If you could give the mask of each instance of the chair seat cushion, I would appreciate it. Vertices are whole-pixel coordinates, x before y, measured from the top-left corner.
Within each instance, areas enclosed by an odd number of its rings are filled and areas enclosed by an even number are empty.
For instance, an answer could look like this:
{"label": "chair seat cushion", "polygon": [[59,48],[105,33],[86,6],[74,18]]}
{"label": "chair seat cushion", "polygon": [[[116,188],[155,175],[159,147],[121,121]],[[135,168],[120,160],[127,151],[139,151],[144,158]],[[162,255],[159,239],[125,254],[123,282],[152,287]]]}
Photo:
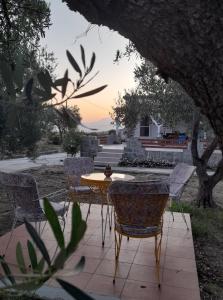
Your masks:
{"label": "chair seat cushion", "polygon": [[91,192],[91,188],[88,186],[83,186],[82,185],[78,186],[70,187],[70,191],[71,190],[77,193],[89,193]]}
{"label": "chair seat cushion", "polygon": [[129,225],[120,224],[117,222],[116,221],[115,226],[117,231],[124,234],[131,236],[133,236],[137,237],[137,236],[141,237],[145,236],[146,237],[149,235],[157,234],[161,231],[161,227],[159,226],[155,226],[145,227],[141,226]]}

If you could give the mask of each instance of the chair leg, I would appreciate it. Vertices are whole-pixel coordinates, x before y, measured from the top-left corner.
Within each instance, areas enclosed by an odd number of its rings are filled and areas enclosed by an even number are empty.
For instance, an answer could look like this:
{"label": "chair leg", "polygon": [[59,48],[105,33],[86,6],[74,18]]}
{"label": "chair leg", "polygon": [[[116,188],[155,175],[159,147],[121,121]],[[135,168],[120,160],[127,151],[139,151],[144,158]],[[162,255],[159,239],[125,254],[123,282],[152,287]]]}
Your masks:
{"label": "chair leg", "polygon": [[160,258],[161,252],[162,236],[162,232],[161,232],[159,240],[157,235],[156,237],[155,235],[155,250],[154,248],[156,263],[156,271],[157,275],[158,285],[159,289],[161,287],[160,280]]}
{"label": "chair leg", "polygon": [[88,216],[90,215],[90,211],[91,205],[92,203],[90,201],[87,214],[85,221],[87,222]]}
{"label": "chair leg", "polygon": [[103,202],[101,205],[101,215],[102,227],[101,225],[102,229],[102,247],[104,247],[104,239],[103,241],[104,232],[103,234],[104,230],[103,232],[104,227],[104,223],[103,210]]}
{"label": "chair leg", "polygon": [[115,269],[113,279],[113,284],[115,284],[115,280],[118,267],[118,263],[120,251],[121,248],[122,236],[119,232],[118,234],[115,230]]}
{"label": "chair leg", "polygon": [[170,210],[172,217],[174,223],[174,214],[172,210]]}
{"label": "chair leg", "polygon": [[69,201],[66,213],[66,218],[68,215],[68,214],[70,206],[71,201]]}
{"label": "chair leg", "polygon": [[[112,226],[112,222],[110,209],[109,204],[107,204],[108,208],[107,210],[109,223],[109,228],[111,232]],[[112,212],[112,208],[111,206],[111,210]]]}
{"label": "chair leg", "polygon": [[108,219],[109,219],[109,224],[110,222],[110,216],[109,209],[109,205],[107,205],[106,217],[105,218],[104,228],[102,228],[102,246],[104,246],[104,244],[106,232]]}
{"label": "chair leg", "polygon": [[12,239],[14,230],[17,222],[17,218],[16,217],[13,221],[11,229],[10,236],[5,249],[3,256],[5,256],[7,250],[9,246]]}
{"label": "chair leg", "polygon": [[113,208],[114,208],[112,204],[111,209],[111,214],[110,215],[111,223],[110,232],[112,228],[113,216],[112,218],[113,214]]}
{"label": "chair leg", "polygon": [[47,219],[44,223],[41,233],[41,237],[43,233],[46,225],[47,223]]}
{"label": "chair leg", "polygon": [[182,205],[181,207],[181,214],[184,221],[186,225],[188,232],[189,230],[188,224],[183,210],[183,209]]}

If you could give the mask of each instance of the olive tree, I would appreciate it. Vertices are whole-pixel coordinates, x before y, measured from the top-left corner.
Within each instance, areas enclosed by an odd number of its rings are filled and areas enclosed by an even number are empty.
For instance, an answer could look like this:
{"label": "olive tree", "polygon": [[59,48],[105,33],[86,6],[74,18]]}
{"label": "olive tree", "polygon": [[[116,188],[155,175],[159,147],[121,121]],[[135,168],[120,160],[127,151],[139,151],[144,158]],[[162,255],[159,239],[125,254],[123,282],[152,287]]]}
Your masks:
{"label": "olive tree", "polygon": [[138,85],[134,92],[126,93],[123,98],[119,98],[113,110],[113,119],[117,119],[121,123],[127,128],[129,133],[133,131],[140,117],[148,115],[152,116],[161,123],[174,128],[178,123],[183,121],[187,124],[192,136],[191,149],[193,162],[197,169],[199,184],[199,189],[197,197],[197,201],[198,205],[209,206],[215,206],[212,194],[213,194],[213,189],[216,185],[223,177],[223,169],[221,161],[219,163],[213,176],[209,176],[207,172],[208,168],[208,162],[213,152],[216,148],[218,144],[218,139],[215,137],[202,154],[198,152],[198,135],[201,122],[205,129],[210,129],[207,120],[202,116],[194,105],[192,100],[185,92],[180,85],[170,79],[168,84],[161,78],[157,74],[157,70],[151,63],[143,61],[141,65],[135,68],[135,79]]}
{"label": "olive tree", "polygon": [[121,34],[133,42],[136,48],[143,57],[153,62],[158,68],[161,75],[165,78],[171,78],[181,84],[187,93],[193,100],[202,113],[206,115],[218,138],[221,149],[223,148],[223,49],[223,2],[219,1],[199,0],[188,1],[176,0],[171,1],[155,0],[142,0],[138,1],[130,0],[116,0],[112,1],[102,0],[86,0],[82,1],[74,0],[63,0],[71,10],[80,12],[83,15],[92,23],[100,25],[105,25]]}

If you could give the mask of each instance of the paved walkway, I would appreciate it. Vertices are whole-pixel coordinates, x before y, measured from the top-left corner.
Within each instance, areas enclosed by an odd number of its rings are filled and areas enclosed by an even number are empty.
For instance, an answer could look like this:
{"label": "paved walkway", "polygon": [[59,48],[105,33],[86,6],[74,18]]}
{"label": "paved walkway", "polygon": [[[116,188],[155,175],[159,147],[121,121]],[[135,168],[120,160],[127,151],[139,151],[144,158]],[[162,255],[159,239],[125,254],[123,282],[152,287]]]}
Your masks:
{"label": "paved walkway", "polygon": [[[67,157],[67,153],[58,153],[54,154],[42,155],[39,157],[34,161],[27,158],[22,158],[3,160],[0,161],[0,171],[7,172],[16,172],[23,171],[27,170],[31,168],[37,168],[43,166],[63,165],[63,160]],[[156,174],[169,175],[172,171],[172,169],[147,168],[125,167],[112,167],[113,171],[117,172],[138,173],[138,174],[143,173],[151,173]],[[100,170],[104,169],[104,167],[97,167],[94,169]]]}
{"label": "paved walkway", "polygon": [[67,157],[67,153],[53,153],[55,154],[42,155],[38,157],[35,161],[31,160],[28,158],[19,158],[15,159],[1,160],[0,163],[0,171],[7,172],[17,172],[27,170],[27,169],[40,167],[46,165],[50,166],[57,165],[63,165],[63,159]]}
{"label": "paved walkway", "polygon": [[[42,155],[40,156],[34,161],[27,158],[22,158],[3,160],[0,161],[0,171],[11,173],[9,172],[19,172],[27,170],[33,168],[37,168],[43,166],[63,165],[63,160],[67,157],[67,153],[56,153],[54,154]],[[172,171],[172,169],[167,168],[161,169],[163,168],[151,168],[131,167],[112,167],[113,171],[122,173],[135,173],[139,174],[148,173],[154,174],[169,175]],[[102,170],[105,168],[103,167],[95,167],[96,170]],[[208,175],[213,175],[214,172],[210,171],[208,171]]]}

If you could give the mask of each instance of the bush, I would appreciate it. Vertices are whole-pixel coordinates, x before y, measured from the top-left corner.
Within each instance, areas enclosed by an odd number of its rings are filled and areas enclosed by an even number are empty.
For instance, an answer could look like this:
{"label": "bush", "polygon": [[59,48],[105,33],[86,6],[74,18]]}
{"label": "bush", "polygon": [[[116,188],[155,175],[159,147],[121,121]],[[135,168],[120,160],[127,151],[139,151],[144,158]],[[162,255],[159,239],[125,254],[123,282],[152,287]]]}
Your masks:
{"label": "bush", "polygon": [[50,132],[48,135],[48,140],[50,144],[56,145],[60,145],[61,143],[61,139],[59,133],[54,132]]}
{"label": "bush", "polygon": [[72,155],[73,156],[79,151],[80,151],[81,140],[82,138],[82,134],[74,129],[70,129],[65,135],[64,137],[63,144],[63,148],[67,153]]}
{"label": "bush", "polygon": [[121,160],[120,159],[119,166],[126,167],[134,167],[151,168],[169,168],[174,167],[174,164],[168,161],[164,160],[156,160],[146,159],[142,160],[138,159],[133,159],[131,160],[125,157],[124,156]]}

